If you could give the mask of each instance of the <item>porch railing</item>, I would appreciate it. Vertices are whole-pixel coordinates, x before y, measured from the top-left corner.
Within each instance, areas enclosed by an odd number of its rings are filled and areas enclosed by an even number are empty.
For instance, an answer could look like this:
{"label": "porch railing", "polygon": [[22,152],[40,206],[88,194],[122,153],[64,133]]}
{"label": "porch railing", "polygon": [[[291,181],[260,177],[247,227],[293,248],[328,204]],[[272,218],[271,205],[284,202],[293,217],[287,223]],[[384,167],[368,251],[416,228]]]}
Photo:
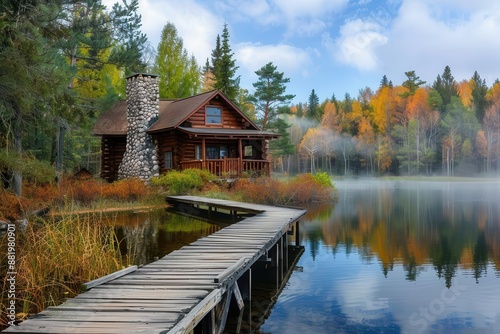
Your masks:
{"label": "porch railing", "polygon": [[236,158],[225,158],[221,159],[193,160],[181,162],[181,169],[183,170],[191,168],[206,169],[217,176],[232,177],[241,176],[243,172],[252,172],[269,175],[270,171],[270,166],[269,161],[263,160],[251,160],[245,159],[241,160],[241,167],[240,164],[240,159]]}

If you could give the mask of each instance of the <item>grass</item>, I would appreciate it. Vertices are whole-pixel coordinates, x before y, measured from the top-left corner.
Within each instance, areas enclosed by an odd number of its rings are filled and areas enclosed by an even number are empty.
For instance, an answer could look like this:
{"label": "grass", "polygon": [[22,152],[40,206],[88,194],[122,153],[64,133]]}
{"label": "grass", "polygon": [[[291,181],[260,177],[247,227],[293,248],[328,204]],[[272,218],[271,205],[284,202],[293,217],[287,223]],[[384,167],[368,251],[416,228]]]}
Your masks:
{"label": "grass", "polygon": [[[86,282],[118,270],[129,265],[133,262],[131,258],[122,258],[117,245],[117,239],[113,227],[100,222],[99,216],[90,214],[84,215],[75,215],[69,214],[59,219],[45,222],[41,225],[37,224],[28,224],[25,230],[17,229],[16,234],[16,294],[18,315],[18,319],[22,319],[29,314],[37,313],[49,306],[56,305],[65,299],[76,296],[80,291],[81,285]],[[4,288],[6,286],[6,252],[1,252],[0,261],[1,265],[0,274]],[[7,305],[7,294],[5,288],[0,296],[1,305]],[[2,316],[1,323],[5,324],[6,319]]]}

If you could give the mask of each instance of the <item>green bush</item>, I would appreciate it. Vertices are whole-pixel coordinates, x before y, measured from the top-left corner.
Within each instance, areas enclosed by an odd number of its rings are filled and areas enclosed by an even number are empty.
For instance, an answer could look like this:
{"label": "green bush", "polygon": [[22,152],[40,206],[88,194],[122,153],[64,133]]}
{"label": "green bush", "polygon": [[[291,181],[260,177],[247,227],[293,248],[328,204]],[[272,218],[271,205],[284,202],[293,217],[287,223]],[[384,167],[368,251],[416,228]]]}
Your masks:
{"label": "green bush", "polygon": [[331,180],[331,176],[328,173],[324,172],[320,172],[313,175],[315,181],[319,184],[324,187],[333,187],[333,184]]}
{"label": "green bush", "polygon": [[185,194],[193,190],[201,190],[204,184],[215,178],[212,174],[205,170],[193,169],[187,169],[181,172],[177,171],[171,171],[161,176],[152,179],[150,184],[167,188],[171,195],[176,195]]}

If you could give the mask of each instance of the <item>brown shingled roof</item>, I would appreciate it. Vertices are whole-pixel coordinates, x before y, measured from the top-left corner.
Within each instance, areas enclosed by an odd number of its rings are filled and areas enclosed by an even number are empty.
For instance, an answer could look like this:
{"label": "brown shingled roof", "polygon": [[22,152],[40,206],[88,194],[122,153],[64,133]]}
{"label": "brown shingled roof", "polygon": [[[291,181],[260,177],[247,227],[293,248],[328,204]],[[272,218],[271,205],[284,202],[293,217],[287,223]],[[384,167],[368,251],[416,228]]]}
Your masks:
{"label": "brown shingled roof", "polygon": [[[159,118],[148,130],[149,133],[158,132],[178,127],[195,112],[205,104],[212,100],[216,95],[220,95],[224,100],[236,110],[240,110],[223,94],[219,90],[214,90],[208,92],[177,100],[160,100],[159,113]],[[100,116],[94,127],[94,134],[102,136],[105,135],[126,135],[127,131],[126,106],[126,101],[120,101],[112,108]],[[245,115],[241,113],[242,117],[244,117],[255,130],[259,130],[258,126]]]}
{"label": "brown shingled roof", "polygon": [[196,128],[178,127],[179,130],[186,133],[190,135],[201,136],[229,137],[230,138],[277,138],[281,135],[268,131],[257,130],[241,129],[235,129],[213,128]]}
{"label": "brown shingled roof", "polygon": [[[240,110],[223,94],[217,90],[207,92],[182,99],[176,100],[163,108],[160,105],[159,117],[158,121],[151,126],[148,130],[149,133],[159,132],[164,130],[178,127],[196,111],[211,100],[217,95],[219,95],[230,105],[235,109]],[[241,114],[257,131],[258,127],[242,113]]]}
{"label": "brown shingled roof", "polygon": [[[101,114],[96,123],[93,130],[94,135],[100,136],[107,135],[127,135],[127,119],[126,115],[127,109],[127,105],[126,101],[119,101],[116,105],[109,110]],[[160,111],[165,110],[167,105],[175,101],[172,100],[160,100]]]}
{"label": "brown shingled roof", "polygon": [[126,105],[126,101],[119,101],[114,107],[107,111],[101,114],[95,124],[93,131],[94,135],[102,136],[103,135],[121,135],[125,136],[127,133]]}

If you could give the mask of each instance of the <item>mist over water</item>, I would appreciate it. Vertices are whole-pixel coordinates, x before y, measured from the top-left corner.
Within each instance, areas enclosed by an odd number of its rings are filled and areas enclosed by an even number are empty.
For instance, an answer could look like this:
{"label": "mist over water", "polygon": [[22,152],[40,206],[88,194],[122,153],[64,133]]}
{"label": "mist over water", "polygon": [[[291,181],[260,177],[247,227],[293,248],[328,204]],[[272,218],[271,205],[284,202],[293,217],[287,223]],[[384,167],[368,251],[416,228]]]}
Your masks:
{"label": "mist over water", "polygon": [[261,328],[261,333],[493,333],[500,332],[500,180],[467,179],[462,182],[436,181],[409,181],[364,179],[336,181],[339,198],[336,204],[311,206],[306,221],[302,222],[302,241],[305,251],[298,263],[299,270],[294,272],[265,323]]}

